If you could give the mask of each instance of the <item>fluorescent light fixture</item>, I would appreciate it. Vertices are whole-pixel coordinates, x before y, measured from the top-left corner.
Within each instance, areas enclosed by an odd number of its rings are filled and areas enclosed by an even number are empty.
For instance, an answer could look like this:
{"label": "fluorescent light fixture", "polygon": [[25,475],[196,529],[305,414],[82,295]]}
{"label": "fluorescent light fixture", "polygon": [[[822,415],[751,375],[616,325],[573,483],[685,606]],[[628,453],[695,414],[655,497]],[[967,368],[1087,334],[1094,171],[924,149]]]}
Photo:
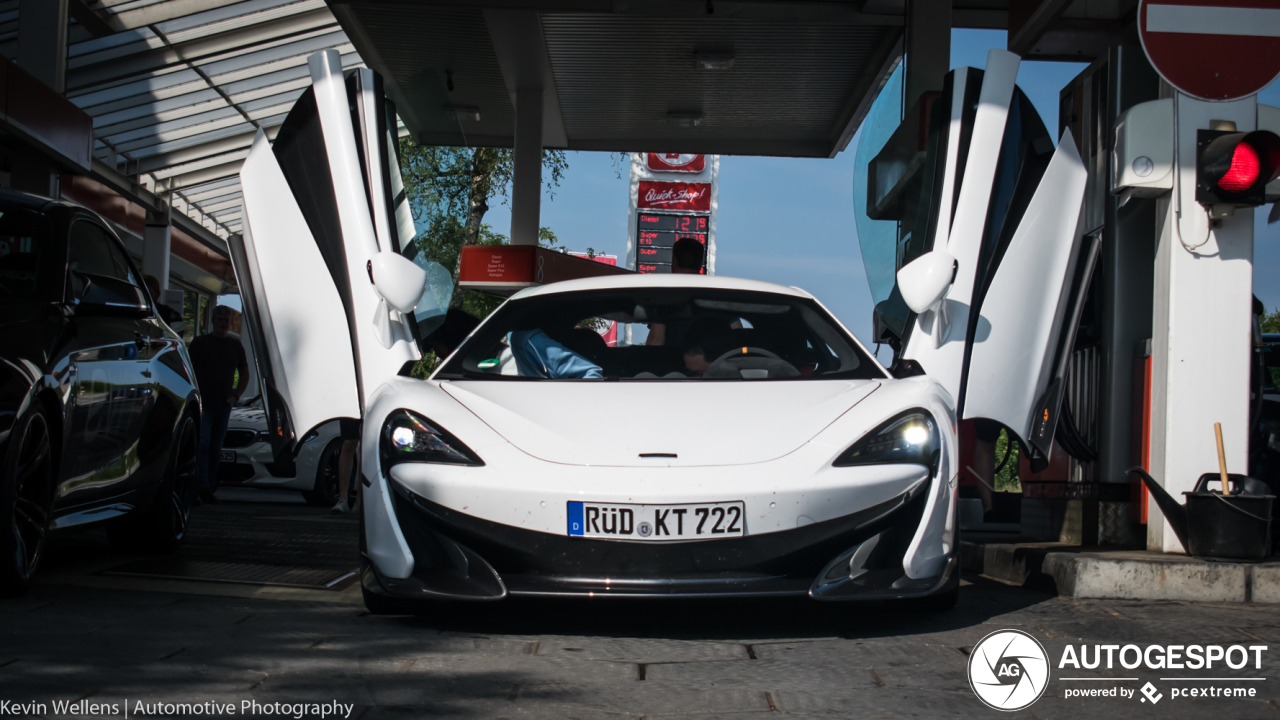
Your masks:
{"label": "fluorescent light fixture", "polygon": [[725,70],[732,67],[735,59],[732,51],[714,51],[694,52],[695,68],[702,70]]}
{"label": "fluorescent light fixture", "polygon": [[480,108],[475,106],[462,106],[448,105],[443,108],[445,112],[454,113],[459,120],[465,120],[480,121]]}
{"label": "fluorescent light fixture", "polygon": [[667,117],[667,124],[682,127],[696,127],[701,125],[703,119],[700,112],[668,112]]}

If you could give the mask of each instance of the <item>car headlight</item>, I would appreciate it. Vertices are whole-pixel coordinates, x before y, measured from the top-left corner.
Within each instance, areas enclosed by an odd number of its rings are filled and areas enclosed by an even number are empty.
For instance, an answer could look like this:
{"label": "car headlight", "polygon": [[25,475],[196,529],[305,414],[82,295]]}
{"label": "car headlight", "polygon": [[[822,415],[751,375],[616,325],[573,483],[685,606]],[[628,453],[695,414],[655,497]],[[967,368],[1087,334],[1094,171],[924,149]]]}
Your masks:
{"label": "car headlight", "polygon": [[838,467],[879,464],[920,464],[935,470],[940,455],[941,439],[936,420],[924,409],[913,409],[898,415],[879,426],[845,451],[832,464]]}
{"label": "car headlight", "polygon": [[396,464],[410,462],[481,466],[485,464],[476,454],[458,439],[422,416],[408,410],[400,409],[391,413],[383,427],[381,435],[380,452],[384,471]]}

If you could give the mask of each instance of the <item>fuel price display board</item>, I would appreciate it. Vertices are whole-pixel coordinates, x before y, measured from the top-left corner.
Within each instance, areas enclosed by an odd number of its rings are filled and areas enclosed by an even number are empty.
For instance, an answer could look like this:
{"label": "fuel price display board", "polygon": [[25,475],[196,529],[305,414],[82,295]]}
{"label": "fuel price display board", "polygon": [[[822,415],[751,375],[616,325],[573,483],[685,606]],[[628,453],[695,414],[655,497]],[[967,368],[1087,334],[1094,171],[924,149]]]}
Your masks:
{"label": "fuel price display board", "polygon": [[709,218],[705,215],[641,213],[637,214],[637,271],[642,274],[671,273],[672,249],[678,240],[685,238],[695,239],[704,246],[702,274],[706,274],[707,262],[706,244]]}
{"label": "fuel price display board", "polygon": [[695,240],[703,246],[703,260],[699,272],[706,275],[714,275],[716,267],[719,156],[714,155],[651,153],[631,153],[630,196],[626,267],[642,274],[663,274],[672,272],[674,248],[683,239]]}

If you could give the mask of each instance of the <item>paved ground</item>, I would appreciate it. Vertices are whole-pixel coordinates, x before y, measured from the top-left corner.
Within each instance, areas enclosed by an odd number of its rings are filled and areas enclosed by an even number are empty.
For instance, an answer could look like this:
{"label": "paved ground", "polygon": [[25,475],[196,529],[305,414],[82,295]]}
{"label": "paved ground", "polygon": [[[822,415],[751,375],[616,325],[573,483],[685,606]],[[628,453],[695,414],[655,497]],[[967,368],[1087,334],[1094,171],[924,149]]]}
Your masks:
{"label": "paved ground", "polygon": [[[109,705],[100,715],[122,717],[124,703],[134,716],[137,702],[232,703],[318,703],[335,700],[353,705],[350,717],[588,718],[639,717],[1007,717],[979,703],[965,678],[968,653],[986,634],[1002,628],[1020,628],[1040,638],[1055,666],[1067,643],[1270,645],[1261,669],[1217,670],[1213,676],[1266,677],[1262,681],[1163,682],[1161,670],[1055,670],[1044,698],[1015,716],[1040,718],[1147,717],[1280,718],[1280,610],[1268,606],[1065,600],[981,578],[967,578],[959,608],[937,617],[917,617],[886,606],[834,606],[803,602],[731,603],[507,602],[457,610],[438,617],[390,618],[367,615],[350,580],[341,580],[328,590],[109,574],[120,567],[153,567],[110,553],[100,532],[61,537],[36,588],[21,600],[0,600],[0,715],[5,701],[45,703],[28,714],[56,716],[54,701],[86,699]],[[221,505],[199,508],[186,559],[206,564],[172,571],[217,574],[245,566],[291,566],[280,577],[320,586],[355,567],[355,522],[300,505],[292,495],[235,491]],[[1162,696],[1156,705],[1132,699],[1066,699],[1065,692],[1084,687],[1136,690],[1149,680]],[[1255,687],[1253,699],[1172,698],[1175,687]],[[1137,681],[1063,681],[1065,677],[1139,677]]]}

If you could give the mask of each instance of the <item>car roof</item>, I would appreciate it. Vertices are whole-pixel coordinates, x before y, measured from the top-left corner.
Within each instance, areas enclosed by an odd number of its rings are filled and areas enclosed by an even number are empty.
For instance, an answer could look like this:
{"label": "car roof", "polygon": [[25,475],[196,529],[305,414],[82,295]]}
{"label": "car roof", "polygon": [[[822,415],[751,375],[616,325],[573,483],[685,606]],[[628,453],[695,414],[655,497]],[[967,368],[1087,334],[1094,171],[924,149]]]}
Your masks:
{"label": "car roof", "polygon": [[545,295],[592,290],[656,288],[699,288],[750,291],[779,294],[808,299],[813,299],[812,295],[798,288],[754,280],[721,276],[711,276],[687,274],[635,274],[612,275],[590,278],[561,281],[522,290],[512,296],[513,300]]}
{"label": "car roof", "polygon": [[58,202],[50,198],[12,189],[0,189],[0,201],[13,206],[18,206],[28,210],[39,211],[45,210],[49,205]]}

